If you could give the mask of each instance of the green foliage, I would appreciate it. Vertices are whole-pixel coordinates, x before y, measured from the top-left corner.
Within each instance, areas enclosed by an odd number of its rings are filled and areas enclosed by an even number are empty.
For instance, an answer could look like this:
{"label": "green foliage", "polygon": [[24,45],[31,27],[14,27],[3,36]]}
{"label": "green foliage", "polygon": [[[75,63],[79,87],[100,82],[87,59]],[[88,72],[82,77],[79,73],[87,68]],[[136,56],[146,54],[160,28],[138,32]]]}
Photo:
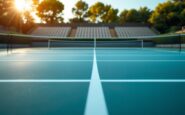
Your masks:
{"label": "green foliage", "polygon": [[139,22],[144,23],[148,23],[150,17],[152,13],[152,12],[149,8],[145,7],[140,7],[139,11],[138,9],[139,17],[140,17],[139,20],[140,18]]}
{"label": "green foliage", "polygon": [[85,22],[86,14],[86,13],[88,9],[88,5],[85,1],[79,0],[75,5],[74,9],[73,7],[72,10],[72,11],[75,16],[73,19],[70,19],[70,22]]}
{"label": "green foliage", "polygon": [[163,36],[165,37],[156,38],[154,39],[154,43],[159,44],[179,44],[179,38],[180,40],[179,36],[165,36],[167,37]]}
{"label": "green foliage", "polygon": [[122,23],[133,22],[139,22],[139,15],[136,9],[133,9],[129,10],[125,10],[121,12],[120,17],[120,23],[121,23],[124,24]]}
{"label": "green foliage", "polygon": [[185,0],[173,0],[171,1],[180,2],[185,2]]}
{"label": "green foliage", "polygon": [[24,12],[24,18],[23,23],[21,29],[23,30],[20,30],[24,33],[27,33],[34,25],[34,20],[30,12],[26,11],[28,12]]}
{"label": "green foliage", "polygon": [[111,23],[116,22],[118,18],[117,13],[118,15],[118,9],[114,9],[111,5],[106,5],[101,2],[98,2],[96,3],[89,8],[87,15],[90,21],[94,23],[102,22],[105,23]]}
{"label": "green foliage", "polygon": [[102,16],[104,12],[104,8],[105,6],[102,2],[98,2],[96,3],[90,7],[87,13],[87,15],[90,21],[95,23],[96,22],[100,22],[101,20],[101,16]]}
{"label": "green foliage", "polygon": [[50,24],[61,23],[63,23],[63,16],[62,18],[64,7],[63,3],[62,3],[58,0],[44,0],[38,5],[37,10],[37,16],[41,18],[42,22]]}
{"label": "green foliage", "polygon": [[119,10],[117,9],[112,8],[112,6],[108,5],[106,6],[105,7],[105,12],[102,16],[101,18],[103,23],[114,23],[118,21],[118,14]]}
{"label": "green foliage", "polygon": [[141,7],[140,9],[136,10],[137,9],[124,10],[122,11],[119,18],[119,22],[122,24],[129,22],[130,24],[130,22],[143,23],[148,23],[148,19],[150,18],[152,12],[146,7]]}
{"label": "green foliage", "polygon": [[174,1],[169,1],[159,4],[154,11],[151,17],[150,16],[150,21],[156,29],[157,29],[161,32],[163,33],[173,31],[175,31],[182,27],[181,26],[185,25],[185,2],[183,2],[180,0],[172,0]]}
{"label": "green foliage", "polygon": [[72,23],[87,23],[89,22],[84,19],[85,18],[80,19],[76,17],[69,19],[69,22]]}
{"label": "green foliage", "polygon": [[[111,6],[112,5],[107,5],[101,2],[97,2],[91,6],[89,7],[87,3],[86,2],[82,0],[78,0],[74,7],[72,9],[73,15],[74,13],[74,18],[70,19],[71,24],[72,23],[78,23],[87,22],[89,21],[95,23],[114,23],[118,22],[122,24],[129,22],[140,23],[147,23],[151,24],[158,30],[162,33],[173,32],[180,29],[183,26],[185,26],[185,0],[167,0],[166,2],[158,4],[158,5],[153,12],[149,8],[145,7],[142,7],[138,9],[123,10],[120,14],[118,17],[118,15],[119,11]],[[15,5],[14,0],[0,0],[0,25],[4,25],[4,26],[8,27],[12,26],[20,30],[22,27],[24,31],[29,29],[27,28],[34,24],[34,20],[32,14],[30,13],[36,13],[43,23],[51,24],[62,23],[63,23],[63,13],[64,7],[63,3],[60,2],[60,0],[42,0],[40,3],[40,0],[31,0],[33,1],[32,10],[27,12],[28,11],[21,12],[21,13],[16,10],[15,9]]]}

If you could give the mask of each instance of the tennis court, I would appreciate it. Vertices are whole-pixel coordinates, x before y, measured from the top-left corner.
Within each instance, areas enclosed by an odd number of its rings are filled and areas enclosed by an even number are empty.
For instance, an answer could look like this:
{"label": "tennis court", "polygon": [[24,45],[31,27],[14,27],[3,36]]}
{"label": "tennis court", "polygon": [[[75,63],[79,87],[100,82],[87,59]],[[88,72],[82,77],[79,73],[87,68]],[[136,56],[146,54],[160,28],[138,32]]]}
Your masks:
{"label": "tennis court", "polygon": [[181,52],[173,50],[152,48],[50,48],[26,48],[24,49],[16,49],[7,54],[6,51],[1,51],[0,58],[0,114],[3,115],[81,115],[158,115],[181,115],[185,114],[185,70],[185,51],[181,51]]}

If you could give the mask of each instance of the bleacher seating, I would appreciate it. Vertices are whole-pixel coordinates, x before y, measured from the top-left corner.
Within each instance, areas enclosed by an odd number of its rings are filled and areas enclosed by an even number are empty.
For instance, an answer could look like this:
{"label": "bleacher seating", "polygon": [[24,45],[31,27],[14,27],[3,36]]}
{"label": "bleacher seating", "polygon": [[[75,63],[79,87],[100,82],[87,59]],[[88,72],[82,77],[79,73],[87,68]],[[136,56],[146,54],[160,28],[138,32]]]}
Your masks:
{"label": "bleacher seating", "polygon": [[35,29],[31,34],[33,35],[37,35],[50,36],[63,37],[67,37],[68,36],[71,29],[71,27],[39,27]]}
{"label": "bleacher seating", "polygon": [[108,27],[78,27],[77,30],[75,37],[78,38],[111,38],[111,34]]}
{"label": "bleacher seating", "polygon": [[119,38],[120,38],[124,37],[122,38],[129,37],[135,37],[142,36],[140,37],[145,36],[151,36],[156,35],[156,33],[152,31],[149,27],[115,27],[115,30]]}
{"label": "bleacher seating", "polygon": [[150,28],[146,26],[121,26],[115,25],[114,27],[112,26],[96,26],[98,25],[92,26],[94,25],[90,26],[80,25],[73,26],[67,25],[69,26],[59,26],[61,27],[55,26],[39,26],[35,29],[34,30],[31,34],[32,35],[50,36],[63,37],[67,37],[84,38],[109,38],[116,37],[120,38],[137,37],[150,36],[157,35],[157,33]]}

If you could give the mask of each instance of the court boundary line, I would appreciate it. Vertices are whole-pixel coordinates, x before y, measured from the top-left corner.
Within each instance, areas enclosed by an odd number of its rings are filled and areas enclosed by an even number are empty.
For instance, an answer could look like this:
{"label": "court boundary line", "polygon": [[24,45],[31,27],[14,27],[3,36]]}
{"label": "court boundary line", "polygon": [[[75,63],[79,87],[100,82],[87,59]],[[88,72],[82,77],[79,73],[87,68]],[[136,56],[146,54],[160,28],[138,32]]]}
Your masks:
{"label": "court boundary line", "polygon": [[64,52],[60,52],[60,54],[58,50],[58,52],[52,51],[54,52],[49,52],[45,51],[43,52],[39,51],[41,52],[37,51],[38,52],[34,51],[33,52],[29,51],[31,52],[27,51],[26,52],[18,51],[20,52],[16,51],[18,52],[13,52],[10,54],[56,54],[60,55],[67,54],[81,54],[86,55],[91,54],[93,56],[92,52],[86,52],[88,53],[84,52],[76,53],[72,52],[70,53]]}
{"label": "court boundary line", "polygon": [[165,52],[174,53],[178,53],[176,54],[180,53],[179,49],[177,50],[172,50],[166,49],[154,48],[155,49],[150,49],[148,50],[152,50],[156,52]]}
{"label": "court boundary line", "polygon": [[104,62],[185,62],[185,60],[97,60],[99,63],[99,61]]}
{"label": "court boundary line", "polygon": [[109,79],[110,80],[106,79],[108,80],[101,80],[102,83],[185,83],[185,79],[130,79],[120,80],[122,79],[117,80]]}
{"label": "court boundary line", "polygon": [[[173,55],[175,54],[166,54],[168,55],[164,54],[155,54],[157,55],[153,54],[99,54],[101,55],[97,57],[105,56],[110,57],[112,57],[110,56],[114,57],[118,56],[123,57],[135,56],[142,57],[166,57],[179,56],[179,55],[180,54]],[[185,57],[185,55],[180,55],[180,56]]]}
{"label": "court boundary line", "polygon": [[[40,60],[34,59],[36,60],[0,60],[0,62],[93,62],[93,58],[92,60]],[[177,60],[97,60],[97,62],[185,62],[185,60],[179,60],[181,59]]]}
{"label": "court boundary line", "polygon": [[36,60],[0,60],[0,62],[93,62],[93,58],[92,60],[40,60],[34,59]]}
{"label": "court boundary line", "polygon": [[[113,56],[136,56],[143,57],[156,56],[154,57],[161,56],[165,56],[169,57],[173,56],[185,56],[184,54],[181,54],[177,53],[176,55],[174,54],[154,54],[150,53],[152,54],[146,54],[148,55],[144,54],[140,53],[141,54],[135,54],[138,52],[134,53],[128,53],[122,54],[116,53],[112,54],[106,53],[101,53],[100,56],[97,57],[106,56],[110,56],[108,57]],[[84,53],[80,53],[82,54],[78,53],[74,54],[75,53],[60,53],[60,54],[56,52],[57,53],[45,53],[39,52],[41,53],[37,52],[39,53],[26,52],[28,53],[12,53],[10,54],[12,55],[19,54],[33,55],[40,54],[45,54],[43,55],[48,54],[55,54],[65,56],[66,54],[69,55],[85,56],[89,56],[93,57],[93,54],[89,53],[90,54]],[[10,55],[6,53],[0,53],[2,55]]]}
{"label": "court boundary line", "polygon": [[71,79],[66,80],[56,79],[3,79],[5,80],[0,80],[0,83],[88,83],[91,81],[87,79],[78,80],[76,79],[72,79],[70,80]]}
{"label": "court boundary line", "polygon": [[[0,80],[0,83],[90,83],[91,80],[89,79],[69,79],[65,80],[59,79],[2,79],[4,80]],[[103,79],[101,80],[100,81],[100,82],[105,83],[185,83],[185,79],[119,79],[115,80],[111,79]]]}

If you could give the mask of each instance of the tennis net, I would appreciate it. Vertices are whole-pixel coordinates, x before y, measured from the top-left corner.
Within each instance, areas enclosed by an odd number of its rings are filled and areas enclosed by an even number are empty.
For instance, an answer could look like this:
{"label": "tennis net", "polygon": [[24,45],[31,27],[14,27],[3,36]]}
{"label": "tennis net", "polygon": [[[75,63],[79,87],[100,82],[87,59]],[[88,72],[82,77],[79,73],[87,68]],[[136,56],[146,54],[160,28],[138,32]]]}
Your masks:
{"label": "tennis net", "polygon": [[89,39],[49,39],[48,42],[48,48],[65,47],[91,47],[95,48],[102,47],[138,47],[143,48],[144,42],[143,44],[143,40],[131,39],[130,40],[124,39],[119,40],[105,39],[106,38],[102,39],[98,39],[94,38],[95,39],[91,38],[92,39],[87,38]]}
{"label": "tennis net", "polygon": [[147,47],[154,48],[163,48],[180,50],[184,50],[185,48],[185,34],[162,35],[154,36],[137,37],[127,38],[78,38],[72,37],[68,38],[64,38],[56,36],[36,36],[28,35],[10,34],[0,34],[0,48],[6,48],[8,49],[26,47],[45,47],[49,48],[68,47],[90,47],[94,48],[105,47],[112,47],[131,48],[149,48]]}

